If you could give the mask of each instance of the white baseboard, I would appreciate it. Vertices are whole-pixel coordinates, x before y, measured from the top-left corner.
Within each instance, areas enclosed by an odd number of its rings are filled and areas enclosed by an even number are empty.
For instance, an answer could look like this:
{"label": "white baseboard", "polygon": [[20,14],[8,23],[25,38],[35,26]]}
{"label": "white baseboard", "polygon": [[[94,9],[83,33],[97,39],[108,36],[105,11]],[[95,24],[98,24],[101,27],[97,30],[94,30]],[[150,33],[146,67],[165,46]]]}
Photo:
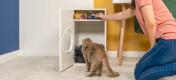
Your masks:
{"label": "white baseboard", "polygon": [[[59,56],[59,51],[57,50],[26,50],[23,49],[19,51],[22,53],[22,56]],[[133,58],[137,57],[140,57],[144,55],[145,51],[124,51],[123,54],[124,57],[133,57],[131,58],[135,57]],[[111,57],[117,57],[117,51],[107,51],[108,56]]]}
{"label": "white baseboard", "polygon": [[21,56],[20,50],[16,50],[18,51],[15,51],[8,53],[0,55],[0,64],[4,63],[11,60],[15,59]]}
{"label": "white baseboard", "polygon": [[[128,57],[135,58],[142,57],[144,55],[145,51],[123,51],[123,57],[127,57],[128,59]],[[109,57],[114,57],[112,58],[117,57],[117,51],[107,51],[107,53]]]}
{"label": "white baseboard", "polygon": [[22,56],[59,56],[59,51],[57,50],[52,49],[54,50],[47,50],[41,49],[43,50],[38,49],[34,50],[35,49],[21,49]]}

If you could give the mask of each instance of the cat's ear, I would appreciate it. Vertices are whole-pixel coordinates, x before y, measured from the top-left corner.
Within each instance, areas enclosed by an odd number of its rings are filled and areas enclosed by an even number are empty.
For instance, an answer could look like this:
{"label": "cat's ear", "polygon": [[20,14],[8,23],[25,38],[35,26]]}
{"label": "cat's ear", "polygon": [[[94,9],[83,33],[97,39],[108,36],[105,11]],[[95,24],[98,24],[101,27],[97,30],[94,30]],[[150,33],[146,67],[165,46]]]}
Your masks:
{"label": "cat's ear", "polygon": [[87,43],[84,39],[82,42],[82,46],[85,47],[87,46]]}
{"label": "cat's ear", "polygon": [[88,47],[92,42],[93,41],[89,38],[84,39],[82,40],[82,44],[84,47]]}
{"label": "cat's ear", "polygon": [[89,42],[85,42],[84,45],[86,47],[88,47],[90,43]]}
{"label": "cat's ear", "polygon": [[84,38],[84,41],[89,42],[93,42],[90,38],[86,38],[85,40]]}
{"label": "cat's ear", "polygon": [[85,48],[89,46],[90,44],[90,42],[84,42],[83,44],[83,48],[84,46]]}
{"label": "cat's ear", "polygon": [[89,38],[88,38],[88,42],[94,42]]}

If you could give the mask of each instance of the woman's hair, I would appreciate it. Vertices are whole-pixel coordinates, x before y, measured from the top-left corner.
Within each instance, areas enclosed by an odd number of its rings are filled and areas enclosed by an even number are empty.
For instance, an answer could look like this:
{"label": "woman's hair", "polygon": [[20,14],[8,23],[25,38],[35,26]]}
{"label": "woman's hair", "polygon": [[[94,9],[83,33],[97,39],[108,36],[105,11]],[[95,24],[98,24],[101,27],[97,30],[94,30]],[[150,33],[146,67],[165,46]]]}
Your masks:
{"label": "woman's hair", "polygon": [[136,5],[135,4],[135,0],[132,0],[131,4],[131,8],[134,9],[135,9]]}

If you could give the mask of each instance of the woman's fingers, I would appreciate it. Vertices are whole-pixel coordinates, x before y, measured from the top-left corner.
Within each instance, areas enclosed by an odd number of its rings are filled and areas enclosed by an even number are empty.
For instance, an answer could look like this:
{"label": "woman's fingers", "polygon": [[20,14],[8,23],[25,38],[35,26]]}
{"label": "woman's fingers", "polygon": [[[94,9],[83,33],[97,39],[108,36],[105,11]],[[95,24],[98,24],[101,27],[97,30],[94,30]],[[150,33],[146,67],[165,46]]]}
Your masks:
{"label": "woman's fingers", "polygon": [[105,15],[102,13],[97,13],[96,16],[97,17],[101,19],[105,19]]}

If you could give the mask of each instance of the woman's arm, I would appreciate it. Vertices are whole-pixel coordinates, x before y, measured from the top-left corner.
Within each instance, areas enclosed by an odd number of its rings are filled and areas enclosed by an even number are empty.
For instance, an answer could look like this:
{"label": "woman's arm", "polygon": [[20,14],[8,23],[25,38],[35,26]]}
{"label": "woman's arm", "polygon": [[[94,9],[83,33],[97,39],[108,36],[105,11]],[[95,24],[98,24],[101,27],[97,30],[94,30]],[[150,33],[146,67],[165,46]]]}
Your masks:
{"label": "woman's arm", "polygon": [[152,48],[155,43],[155,39],[156,29],[156,22],[153,9],[152,5],[147,5],[142,7],[141,6],[142,17],[143,15],[146,30],[147,32],[147,36],[150,42]]}
{"label": "woman's arm", "polygon": [[108,15],[105,15],[101,13],[96,14],[96,17],[98,17],[104,20],[122,20],[130,18],[134,16],[135,16],[134,12],[135,11],[129,8],[128,9],[122,12],[117,13]]}

